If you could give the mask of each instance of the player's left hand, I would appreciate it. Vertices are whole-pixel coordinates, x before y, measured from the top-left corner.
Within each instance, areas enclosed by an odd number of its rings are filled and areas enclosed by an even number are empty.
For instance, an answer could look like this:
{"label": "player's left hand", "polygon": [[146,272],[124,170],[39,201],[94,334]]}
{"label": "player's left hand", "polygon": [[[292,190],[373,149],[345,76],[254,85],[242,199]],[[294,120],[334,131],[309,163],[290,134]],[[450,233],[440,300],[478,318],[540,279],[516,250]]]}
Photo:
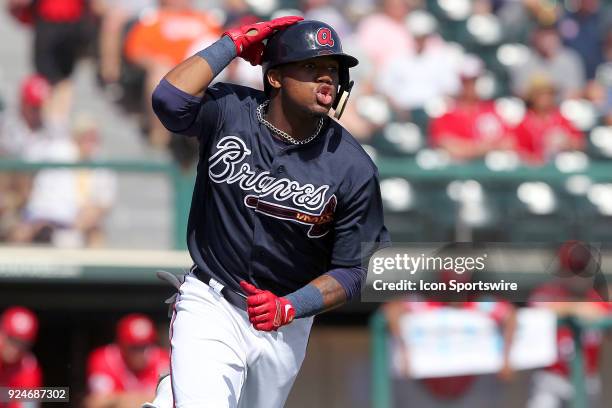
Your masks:
{"label": "player's left hand", "polygon": [[240,285],[247,295],[247,311],[250,321],[255,329],[263,331],[269,331],[276,330],[280,327],[288,324],[292,322],[295,316],[295,310],[292,304],[285,298],[276,296],[272,292],[262,290],[245,281],[241,281]]}
{"label": "player's left hand", "polygon": [[242,26],[228,30],[223,34],[230,37],[236,46],[237,55],[248,61],[254,66],[261,64],[262,59],[265,46],[262,42],[278,30],[281,30],[304,19],[300,16],[286,16],[267,21]]}

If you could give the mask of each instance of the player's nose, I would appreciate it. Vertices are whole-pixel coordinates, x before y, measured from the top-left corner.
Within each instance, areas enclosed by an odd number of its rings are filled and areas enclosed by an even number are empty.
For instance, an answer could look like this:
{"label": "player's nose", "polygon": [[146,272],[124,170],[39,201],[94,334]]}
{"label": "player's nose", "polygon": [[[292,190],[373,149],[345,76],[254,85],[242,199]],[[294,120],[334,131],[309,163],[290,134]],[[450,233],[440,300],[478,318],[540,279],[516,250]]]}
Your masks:
{"label": "player's nose", "polygon": [[317,71],[316,80],[316,82],[321,83],[325,83],[331,85],[333,85],[333,77],[329,71],[330,70],[322,70],[324,69]]}

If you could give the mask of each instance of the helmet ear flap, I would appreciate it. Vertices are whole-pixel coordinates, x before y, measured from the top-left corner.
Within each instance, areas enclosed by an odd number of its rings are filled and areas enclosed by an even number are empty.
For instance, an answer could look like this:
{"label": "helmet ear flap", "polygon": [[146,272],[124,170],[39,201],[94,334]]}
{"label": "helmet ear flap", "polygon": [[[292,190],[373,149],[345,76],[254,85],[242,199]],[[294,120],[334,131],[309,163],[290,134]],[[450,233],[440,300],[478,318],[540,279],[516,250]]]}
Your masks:
{"label": "helmet ear flap", "polygon": [[340,71],[339,80],[339,88],[335,99],[331,107],[335,110],[334,116],[336,119],[340,118],[343,112],[349,97],[354,82],[350,80],[349,73],[349,69],[344,63]]}
{"label": "helmet ear flap", "polygon": [[334,103],[334,117],[339,120],[343,113],[349,98],[354,82],[355,81],[350,81],[346,88],[342,87],[337,99],[337,102]]}
{"label": "helmet ear flap", "polygon": [[339,71],[339,86],[337,92],[336,98],[331,107],[334,109],[337,107],[342,94],[342,92],[346,90],[349,84],[349,70],[346,64],[341,63],[341,67]]}

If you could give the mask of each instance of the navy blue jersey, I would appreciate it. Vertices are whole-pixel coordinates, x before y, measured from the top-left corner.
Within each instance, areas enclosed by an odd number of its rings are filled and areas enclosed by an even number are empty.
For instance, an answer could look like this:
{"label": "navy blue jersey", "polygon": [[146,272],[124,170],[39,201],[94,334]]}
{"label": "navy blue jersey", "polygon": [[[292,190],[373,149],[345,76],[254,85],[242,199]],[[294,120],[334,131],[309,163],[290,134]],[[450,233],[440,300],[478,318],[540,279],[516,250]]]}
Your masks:
{"label": "navy blue jersey", "polygon": [[383,222],[383,213],[376,167],[355,139],[336,122],[327,118],[319,136],[306,145],[292,145],[276,138],[257,120],[256,109],[266,98],[263,92],[232,84],[218,83],[208,88],[196,120],[184,133],[200,139],[200,158],[188,225],[188,248],[195,263],[203,270],[236,290],[240,290],[239,283],[243,278],[261,288],[282,296],[299,289],[334,266],[354,266],[362,264],[362,243],[368,243],[371,251],[388,243],[389,237]]}

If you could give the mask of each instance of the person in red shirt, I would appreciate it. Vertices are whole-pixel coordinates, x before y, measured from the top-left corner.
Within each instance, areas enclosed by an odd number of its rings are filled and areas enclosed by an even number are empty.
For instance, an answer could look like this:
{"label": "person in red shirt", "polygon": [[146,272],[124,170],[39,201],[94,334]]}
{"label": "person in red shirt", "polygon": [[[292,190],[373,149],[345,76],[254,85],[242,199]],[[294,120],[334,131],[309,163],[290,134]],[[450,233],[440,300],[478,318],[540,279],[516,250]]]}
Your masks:
{"label": "person in red shirt", "polygon": [[[33,388],[42,386],[42,371],[39,366],[36,357],[30,352],[31,346],[35,342],[38,330],[38,320],[33,312],[23,307],[16,306],[6,309],[0,318],[0,387],[19,388]],[[18,402],[5,403],[0,401],[0,408],[24,408],[25,404]],[[28,407],[33,406],[29,402]]]}
{"label": "person in red shirt", "polygon": [[22,23],[31,26],[33,30],[33,61],[36,72],[46,78],[54,86],[49,105],[54,112],[61,112],[66,118],[71,110],[73,92],[70,78],[78,61],[84,53],[85,49],[91,38],[93,24],[88,24],[89,8],[89,0],[9,0],[7,4],[10,13]]}
{"label": "person in red shirt", "polygon": [[[547,308],[553,311],[560,317],[571,317],[586,321],[593,321],[612,314],[612,306],[597,289],[596,274],[602,272],[594,269],[599,267],[598,253],[588,245],[577,241],[568,241],[562,245],[559,251],[559,263],[560,269],[559,278],[545,284],[535,289],[530,298],[530,306]],[[570,367],[577,346],[569,326],[560,325],[557,330],[558,359],[554,364],[544,369],[535,372],[532,379],[533,385],[527,408],[551,407],[558,407],[571,403],[574,393],[571,377]],[[588,407],[600,407],[601,389],[601,380],[599,376],[599,363],[604,333],[599,329],[587,329],[582,332],[581,345],[584,355],[584,365]]]}
{"label": "person in red shirt", "polygon": [[522,121],[514,130],[515,142],[519,153],[524,161],[529,164],[538,165],[544,164],[552,159],[561,151],[574,150],[583,150],[585,147],[584,134],[562,115],[556,103],[557,90],[551,79],[544,75],[537,75],[531,78],[526,101],[528,109]]}
{"label": "person in red shirt", "polygon": [[443,115],[433,120],[430,126],[430,144],[434,147],[440,148],[447,151],[454,160],[465,161],[480,158],[493,150],[503,150],[512,148],[512,140],[509,127],[496,111],[494,102],[482,100],[478,94],[476,84],[483,71],[483,63],[477,56],[467,55],[462,65],[460,74],[461,82],[461,89],[451,108]]}
{"label": "person in red shirt", "polygon": [[146,101],[143,112],[147,115],[146,119],[149,130],[149,140],[155,147],[166,147],[171,140],[170,134],[157,118],[152,109],[150,101],[154,89],[165,74],[171,69],[201,49],[213,43],[223,32],[218,20],[211,14],[195,7],[193,0],[159,0],[159,7],[139,20],[127,33],[123,50],[126,60],[144,70],[146,74],[145,80],[143,101]]}
{"label": "person in red shirt", "polygon": [[87,377],[89,392],[85,402],[86,408],[105,407],[111,406],[115,408],[141,406],[145,401],[153,399],[159,376],[167,373],[169,369],[169,352],[155,345],[156,335],[153,323],[147,316],[140,314],[128,314],[117,323],[116,342],[96,349],[89,355],[87,369]]}

